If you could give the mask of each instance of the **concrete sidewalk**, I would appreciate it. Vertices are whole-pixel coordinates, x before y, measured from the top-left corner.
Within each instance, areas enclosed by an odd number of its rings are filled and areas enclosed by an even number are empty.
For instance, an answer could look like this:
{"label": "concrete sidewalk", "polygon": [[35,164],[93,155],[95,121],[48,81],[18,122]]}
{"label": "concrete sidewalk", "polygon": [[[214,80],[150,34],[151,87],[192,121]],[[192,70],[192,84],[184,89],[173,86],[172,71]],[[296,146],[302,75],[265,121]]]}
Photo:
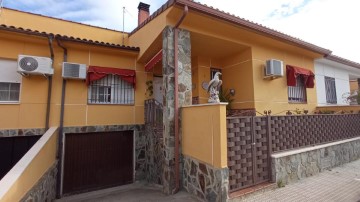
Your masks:
{"label": "concrete sidewalk", "polygon": [[301,180],[297,183],[291,184],[284,187],[257,193],[239,198],[233,199],[229,201],[256,202],[297,202],[295,201],[304,202],[360,202],[360,160],[358,160],[332,169],[328,171],[325,171],[315,176]]}

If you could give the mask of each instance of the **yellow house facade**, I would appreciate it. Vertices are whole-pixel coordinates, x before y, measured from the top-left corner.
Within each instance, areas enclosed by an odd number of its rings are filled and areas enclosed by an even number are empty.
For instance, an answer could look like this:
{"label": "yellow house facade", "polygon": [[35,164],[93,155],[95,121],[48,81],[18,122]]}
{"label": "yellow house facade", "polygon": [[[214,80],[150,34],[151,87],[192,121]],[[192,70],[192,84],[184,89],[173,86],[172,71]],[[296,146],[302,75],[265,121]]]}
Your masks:
{"label": "yellow house facade", "polygon": [[[0,20],[3,27],[1,34],[1,43],[4,48],[1,51],[1,58],[5,60],[17,61],[19,55],[50,56],[48,41],[46,34],[60,35],[59,38],[73,38],[63,42],[68,49],[68,62],[79,63],[91,66],[111,67],[136,70],[136,78],[135,102],[129,106],[117,106],[92,105],[87,102],[87,87],[84,82],[74,80],[70,81],[66,94],[65,113],[64,122],[65,126],[125,124],[143,124],[144,104],[146,89],[145,81],[151,80],[152,72],[145,72],[144,66],[161,48],[160,35],[164,26],[173,25],[181,14],[182,8],[177,5],[171,6],[139,29],[130,34],[86,25],[4,8]],[[293,110],[297,108],[306,109],[310,111],[314,110],[316,105],[316,94],[313,87],[306,90],[307,102],[300,104],[289,103],[286,81],[286,75],[277,79],[264,79],[264,70],[266,59],[277,59],[283,61],[284,65],[288,64],[313,71],[314,60],[329,52],[319,47],[305,48],[302,41],[289,42],[284,39],[280,40],[242,27],[239,23],[232,24],[223,19],[190,10],[180,27],[191,32],[192,62],[192,96],[197,97],[200,103],[207,103],[208,93],[202,88],[203,82],[210,81],[210,68],[221,69],[224,89],[234,89],[232,108],[237,109],[255,109],[260,112],[271,110],[275,113],[281,113],[285,110]],[[47,79],[37,76],[21,77],[21,90],[19,101],[10,103],[1,102],[1,110],[9,116],[1,118],[1,129],[24,128],[42,128],[45,121],[47,92]],[[61,94],[61,68],[63,60],[62,51],[54,39],[54,72],[53,87],[50,109],[50,126],[56,126],[59,121]],[[15,31],[18,29],[23,30],[30,29],[29,33],[34,32],[46,32],[43,37]],[[122,44],[126,45],[114,47],[110,44]],[[159,67],[154,67],[153,72],[160,69]],[[126,48],[129,44],[132,48]],[[141,50],[135,50],[137,46]]]}
{"label": "yellow house facade", "polygon": [[[170,0],[150,16],[148,4],[139,3],[139,25],[132,32],[127,33],[10,9],[3,7],[0,19],[0,71],[7,73],[0,77],[0,113],[6,115],[0,117],[0,137],[28,135],[41,135],[50,127],[59,127],[58,155],[56,165],[59,172],[56,186],[57,197],[111,186],[128,184],[137,180],[152,180],[164,185],[164,192],[170,194],[179,189],[179,184],[171,184],[172,181],[179,183],[181,176],[179,169],[179,149],[181,145],[185,155],[195,154],[216,169],[226,169],[226,115],[225,105],[201,107],[208,102],[207,84],[212,78],[213,73],[220,71],[223,84],[222,88],[231,91],[231,108],[240,112],[251,111],[251,115],[260,115],[264,113],[281,114],[298,109],[313,112],[317,105],[316,91],[313,84],[314,60],[329,55],[331,51],[243,19],[189,0]],[[47,75],[19,74],[17,69],[23,56],[51,58],[53,74]],[[162,113],[161,138],[156,137],[147,123],[146,99],[158,98]],[[113,153],[102,152],[107,149],[126,156],[121,157],[127,159],[123,176],[116,177],[119,173],[98,168],[93,162],[102,162],[101,159]],[[84,79],[63,79],[64,62],[85,65],[86,70]],[[87,182],[90,186],[73,184],[71,173],[82,172],[100,178],[118,180],[108,184],[96,181]],[[211,133],[220,145],[215,145],[210,141],[198,148],[193,145],[201,145],[205,136],[198,127],[200,123],[205,127],[209,123],[219,123],[219,127],[208,128],[205,133]],[[281,63],[281,71],[275,75],[264,75],[268,60]],[[85,168],[68,167],[80,159],[87,161]],[[209,144],[217,151],[213,155],[199,148],[208,148]],[[128,138],[120,141],[114,133],[120,133]],[[91,148],[92,155],[81,156],[83,151]],[[186,127],[182,129],[179,120],[183,116]],[[157,143],[162,144],[161,149],[150,149]],[[164,158],[162,162],[156,162],[156,154]],[[208,120],[202,123],[197,113]],[[102,170],[102,175],[98,177],[96,171]],[[31,66],[32,62],[25,62],[24,66]],[[153,174],[162,176],[155,180]],[[94,170],[84,171],[92,166]],[[192,134],[199,135],[194,140]],[[129,150],[121,150],[118,145]],[[185,138],[182,146],[181,137]],[[158,171],[156,164],[160,164]],[[116,155],[110,158],[117,159]]]}

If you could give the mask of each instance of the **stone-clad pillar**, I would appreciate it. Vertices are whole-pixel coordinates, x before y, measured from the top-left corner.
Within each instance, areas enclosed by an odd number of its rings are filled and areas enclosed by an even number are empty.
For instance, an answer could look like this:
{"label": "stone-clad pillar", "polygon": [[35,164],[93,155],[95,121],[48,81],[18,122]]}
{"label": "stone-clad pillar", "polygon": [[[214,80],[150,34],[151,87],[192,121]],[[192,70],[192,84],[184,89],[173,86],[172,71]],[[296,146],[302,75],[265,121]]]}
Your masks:
{"label": "stone-clad pillar", "polygon": [[[178,49],[178,60],[175,61],[174,48],[174,27],[166,27],[163,31],[163,54],[162,58],[163,72],[163,97],[163,127],[164,155],[165,163],[164,161],[163,180],[163,192],[166,194],[173,194],[175,191],[175,155],[174,151],[175,145],[175,120],[180,120],[180,112],[179,117],[175,117],[175,71],[174,67],[175,62],[178,63],[178,98],[179,107],[184,106],[191,105],[192,100],[191,65],[191,52],[190,31],[178,29],[178,43],[176,46]],[[179,131],[181,131],[181,123],[179,123]],[[181,169],[179,174],[181,177]]]}

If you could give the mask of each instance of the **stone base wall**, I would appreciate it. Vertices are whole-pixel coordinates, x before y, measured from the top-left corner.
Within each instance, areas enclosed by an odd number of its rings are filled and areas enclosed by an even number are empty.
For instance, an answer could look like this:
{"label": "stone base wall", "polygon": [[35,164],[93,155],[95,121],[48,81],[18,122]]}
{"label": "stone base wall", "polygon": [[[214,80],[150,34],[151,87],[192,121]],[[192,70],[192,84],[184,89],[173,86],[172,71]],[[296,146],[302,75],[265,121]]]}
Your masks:
{"label": "stone base wall", "polygon": [[164,148],[163,143],[162,132],[158,133],[150,124],[146,124],[145,127],[146,140],[145,165],[146,179],[148,183],[163,185],[162,178],[164,159]]}
{"label": "stone base wall", "polygon": [[229,172],[228,168],[218,169],[206,164],[199,161],[193,158],[184,155],[183,158],[184,167],[183,168],[183,186],[186,190],[188,192],[198,197],[200,200],[212,202],[213,201],[226,201],[228,197],[228,184]]}
{"label": "stone base wall", "polygon": [[[323,171],[355,160],[360,159],[360,138],[355,138],[353,139],[330,144],[317,146],[314,148],[307,148],[303,149],[298,152],[294,151],[281,153],[272,155],[272,174],[273,178],[279,185],[283,185],[296,182],[300,179],[315,175]],[[289,155],[285,154],[289,153]]]}
{"label": "stone base wall", "polygon": [[121,131],[132,130],[134,131],[135,139],[135,180],[138,181],[145,180],[146,176],[145,165],[146,160],[145,158],[146,150],[145,152],[146,142],[145,129],[144,125],[104,125],[102,126],[90,126],[68,127],[64,127],[64,133],[79,133],[100,132]]}
{"label": "stone base wall", "polygon": [[27,136],[42,135],[46,132],[44,128],[33,128],[31,129],[5,129],[1,130],[0,128],[0,137],[6,137],[23,136]]}
{"label": "stone base wall", "polygon": [[50,168],[48,170],[37,183],[25,196],[21,201],[24,202],[49,201],[51,201],[55,200],[56,194],[56,187],[57,171],[58,173],[57,167],[57,163],[53,163],[55,164]]}

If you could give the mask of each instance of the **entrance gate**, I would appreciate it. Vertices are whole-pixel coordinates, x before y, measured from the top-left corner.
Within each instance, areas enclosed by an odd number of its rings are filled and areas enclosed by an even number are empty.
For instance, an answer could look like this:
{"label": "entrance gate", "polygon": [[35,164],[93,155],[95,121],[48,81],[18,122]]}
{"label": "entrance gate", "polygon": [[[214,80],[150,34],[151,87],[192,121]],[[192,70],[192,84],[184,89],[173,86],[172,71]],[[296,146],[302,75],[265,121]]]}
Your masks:
{"label": "entrance gate", "polygon": [[236,191],[242,189],[262,183],[270,180],[271,173],[270,164],[270,145],[269,140],[270,136],[268,128],[269,126],[269,117],[254,117],[249,116],[245,117],[235,117],[227,118],[228,150],[229,183],[229,188],[230,192]]}

